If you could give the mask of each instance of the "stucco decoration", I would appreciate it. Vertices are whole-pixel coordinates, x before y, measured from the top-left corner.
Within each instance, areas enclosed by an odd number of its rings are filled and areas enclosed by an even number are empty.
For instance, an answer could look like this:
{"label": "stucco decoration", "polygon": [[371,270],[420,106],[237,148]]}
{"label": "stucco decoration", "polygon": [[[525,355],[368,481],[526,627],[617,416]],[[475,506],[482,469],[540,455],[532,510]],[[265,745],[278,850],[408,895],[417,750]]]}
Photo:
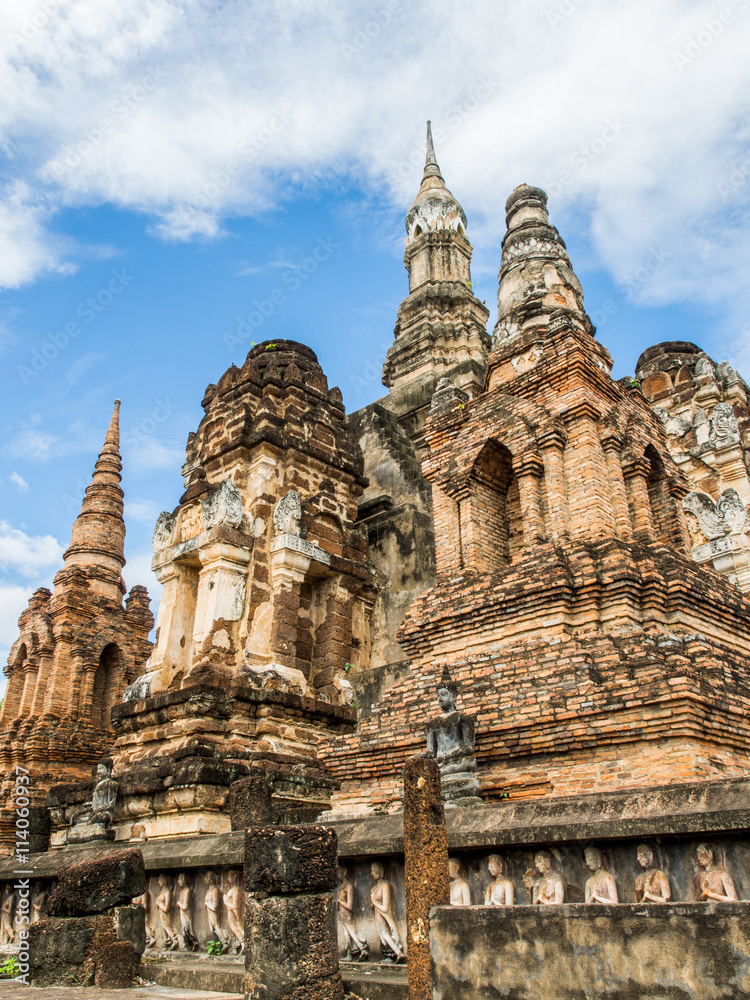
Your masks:
{"label": "stucco decoration", "polygon": [[175,524],[175,519],[168,511],[162,511],[157,520],[154,531],[152,541],[152,548],[155,553],[159,552],[171,544],[174,532]]}
{"label": "stucco decoration", "polygon": [[235,528],[239,527],[242,521],[243,512],[241,495],[231,479],[223,479],[217,490],[201,502],[201,518],[205,529],[207,530],[221,524],[227,524]]}
{"label": "stucco decoration", "polygon": [[294,490],[289,490],[278,502],[274,511],[273,518],[274,530],[276,534],[284,534],[299,535],[302,510],[300,494]]}

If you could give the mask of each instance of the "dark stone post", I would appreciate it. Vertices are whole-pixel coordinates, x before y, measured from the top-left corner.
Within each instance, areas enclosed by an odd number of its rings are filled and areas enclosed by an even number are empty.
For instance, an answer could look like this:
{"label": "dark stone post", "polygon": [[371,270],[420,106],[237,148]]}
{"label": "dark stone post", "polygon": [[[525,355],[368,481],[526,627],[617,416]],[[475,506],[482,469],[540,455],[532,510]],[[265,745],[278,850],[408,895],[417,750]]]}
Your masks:
{"label": "dark stone post", "polygon": [[343,1000],[344,992],[339,966],[334,891],[337,885],[337,837],[335,831],[312,825],[293,827],[251,827],[246,831],[244,884],[246,892],[245,928],[245,1000],[299,1000]]}
{"label": "dark stone post", "polygon": [[430,969],[429,911],[432,907],[449,904],[450,898],[447,837],[439,767],[435,760],[424,757],[416,757],[407,761],[404,770],[404,836],[406,892],[407,954],[409,1000],[432,1000]]}

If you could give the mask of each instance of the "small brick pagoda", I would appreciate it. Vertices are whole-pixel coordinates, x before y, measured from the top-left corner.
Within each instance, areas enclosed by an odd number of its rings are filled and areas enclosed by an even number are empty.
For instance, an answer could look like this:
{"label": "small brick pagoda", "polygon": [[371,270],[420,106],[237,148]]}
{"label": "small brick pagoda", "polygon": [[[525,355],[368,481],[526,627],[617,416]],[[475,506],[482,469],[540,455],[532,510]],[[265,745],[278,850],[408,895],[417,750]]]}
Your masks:
{"label": "small brick pagoda", "polygon": [[89,781],[93,766],[112,742],[111,708],[120,702],[126,686],[144,671],[152,645],[148,637],[154,621],[145,587],[134,586],[124,601],[126,590],[122,577],[125,531],[119,445],[119,399],[74,527],[62,568],[55,577],[52,592],[45,588],[37,589],[19,620],[19,637],[11,648],[6,673],[8,685],[0,716],[0,759],[4,776],[0,790],[3,806],[0,816],[0,840],[14,843],[13,810],[14,768],[18,765],[30,772],[32,843],[46,844],[49,824],[44,807],[46,793],[54,783]]}

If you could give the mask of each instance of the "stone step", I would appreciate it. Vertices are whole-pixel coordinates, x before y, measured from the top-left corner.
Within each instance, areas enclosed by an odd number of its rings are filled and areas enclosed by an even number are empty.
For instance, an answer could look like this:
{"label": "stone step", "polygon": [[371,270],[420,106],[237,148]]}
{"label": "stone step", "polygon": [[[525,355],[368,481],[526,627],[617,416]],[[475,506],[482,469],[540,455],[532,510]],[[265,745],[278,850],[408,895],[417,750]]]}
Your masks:
{"label": "stone step", "polygon": [[[242,958],[199,957],[174,953],[167,957],[163,955],[155,957],[144,956],[141,971],[141,977],[160,986],[189,990],[243,994],[244,963]],[[342,975],[347,991],[364,1000],[407,1000],[408,994],[406,967],[382,965],[375,963],[351,963],[341,962]]]}

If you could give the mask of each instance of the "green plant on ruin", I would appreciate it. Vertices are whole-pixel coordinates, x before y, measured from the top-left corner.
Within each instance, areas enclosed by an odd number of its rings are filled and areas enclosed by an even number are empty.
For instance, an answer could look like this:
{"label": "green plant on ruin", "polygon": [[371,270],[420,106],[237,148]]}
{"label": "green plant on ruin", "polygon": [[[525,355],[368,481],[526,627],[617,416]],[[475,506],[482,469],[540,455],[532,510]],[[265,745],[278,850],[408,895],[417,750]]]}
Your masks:
{"label": "green plant on ruin", "polygon": [[208,954],[213,955],[221,955],[224,951],[224,945],[220,941],[216,940],[209,940],[206,944],[206,950]]}
{"label": "green plant on ruin", "polygon": [[4,962],[0,966],[0,976],[15,978],[20,974],[20,966],[17,957],[13,955],[6,958]]}

